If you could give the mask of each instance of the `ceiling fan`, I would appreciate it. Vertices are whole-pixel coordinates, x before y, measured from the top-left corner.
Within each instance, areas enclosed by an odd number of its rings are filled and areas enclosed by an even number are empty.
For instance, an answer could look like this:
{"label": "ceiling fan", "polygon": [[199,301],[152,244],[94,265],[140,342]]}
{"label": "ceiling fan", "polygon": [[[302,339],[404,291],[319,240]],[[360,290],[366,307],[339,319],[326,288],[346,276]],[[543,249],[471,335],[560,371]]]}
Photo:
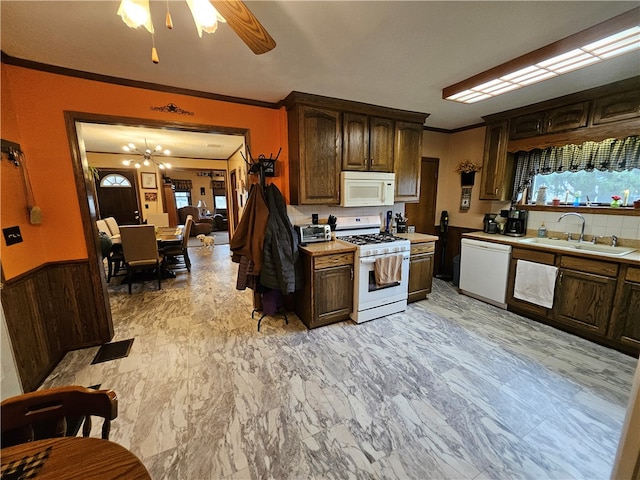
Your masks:
{"label": "ceiling fan", "polygon": [[[261,54],[271,51],[277,44],[242,0],[186,0],[201,38],[202,32],[213,33],[217,28],[218,21],[227,23],[234,31],[255,54]],[[149,0],[121,0],[120,6],[117,13],[122,19],[125,24],[132,28],[143,26],[152,34],[153,43],[152,54],[153,63],[160,63],[155,45],[154,28],[151,19],[149,4]],[[172,30],[173,24],[169,8],[169,4],[167,0],[166,27]]]}

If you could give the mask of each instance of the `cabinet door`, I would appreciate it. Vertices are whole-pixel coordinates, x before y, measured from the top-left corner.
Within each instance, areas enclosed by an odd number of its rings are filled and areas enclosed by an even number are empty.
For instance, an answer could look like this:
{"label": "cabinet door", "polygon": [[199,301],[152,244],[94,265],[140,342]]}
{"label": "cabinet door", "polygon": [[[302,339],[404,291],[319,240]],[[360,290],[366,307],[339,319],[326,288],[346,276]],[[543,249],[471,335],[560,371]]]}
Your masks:
{"label": "cabinet door", "polygon": [[598,333],[604,336],[606,333],[612,308],[616,284],[616,279],[600,275],[586,273],[565,269],[560,269],[556,289],[554,304],[554,319],[558,322],[573,326],[585,331]]}
{"label": "cabinet door", "polygon": [[336,111],[303,106],[299,112],[300,134],[299,153],[300,157],[299,176],[298,180],[300,196],[298,204],[339,204],[339,177],[342,161],[340,117],[340,113]]}
{"label": "cabinet door", "polygon": [[510,191],[509,186],[513,180],[512,176],[513,168],[512,162],[507,162],[507,150],[508,122],[502,122],[488,125],[486,129],[484,155],[482,170],[481,169],[482,176],[479,197],[482,200],[506,200],[510,198],[512,192]]}
{"label": "cabinet door", "polygon": [[397,122],[395,130],[396,141],[395,148],[395,156],[394,171],[396,175],[395,202],[419,202],[421,178],[422,146],[423,129],[421,124],[405,122]]}
{"label": "cabinet door", "polygon": [[633,346],[640,350],[640,283],[626,281],[623,283],[622,296],[620,302],[620,307],[616,316],[612,322],[610,336],[611,338]]}
{"label": "cabinet door", "polygon": [[370,117],[369,122],[369,147],[370,159],[369,170],[383,172],[393,172],[394,160],[394,120],[386,118],[374,117]]}
{"label": "cabinet door", "polygon": [[368,169],[369,159],[369,127],[368,116],[364,115],[349,113],[343,113],[343,157],[342,170],[364,171]]}
{"label": "cabinet door", "polygon": [[510,123],[510,139],[516,139],[527,138],[542,134],[544,131],[544,112],[538,112],[533,114],[521,116],[512,119]]}
{"label": "cabinet door", "polygon": [[640,90],[633,90],[625,92],[610,95],[596,99],[594,103],[594,110],[592,123],[595,125],[630,119],[640,117]]}
{"label": "cabinet door", "polygon": [[589,110],[589,102],[581,102],[579,103],[565,106],[547,111],[546,118],[545,133],[552,133],[586,127]]}
{"label": "cabinet door", "polygon": [[314,296],[315,305],[313,322],[312,327],[324,325],[348,318],[352,310],[353,300],[353,265],[343,265],[341,266],[322,269],[314,272],[315,277],[314,281],[315,289]]}
{"label": "cabinet door", "polygon": [[433,271],[433,254],[423,254],[411,256],[410,263],[408,293],[408,303],[427,298],[427,294],[431,292]]}

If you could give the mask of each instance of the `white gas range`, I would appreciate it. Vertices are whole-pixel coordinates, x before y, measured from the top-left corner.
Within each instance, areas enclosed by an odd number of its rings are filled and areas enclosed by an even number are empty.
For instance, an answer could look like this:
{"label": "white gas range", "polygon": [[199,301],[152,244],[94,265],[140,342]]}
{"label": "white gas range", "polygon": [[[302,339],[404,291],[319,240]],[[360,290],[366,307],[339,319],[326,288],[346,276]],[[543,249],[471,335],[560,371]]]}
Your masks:
{"label": "white gas range", "polygon": [[[376,216],[364,216],[360,217],[341,217],[337,218],[335,234],[338,240],[349,242],[357,246],[355,254],[354,279],[354,292],[353,309],[350,316],[355,322],[359,323],[406,310],[407,305],[410,247],[409,241],[387,233],[381,233],[381,219]],[[400,281],[381,285],[376,284],[375,269],[376,261],[393,256],[401,256],[401,264]]]}

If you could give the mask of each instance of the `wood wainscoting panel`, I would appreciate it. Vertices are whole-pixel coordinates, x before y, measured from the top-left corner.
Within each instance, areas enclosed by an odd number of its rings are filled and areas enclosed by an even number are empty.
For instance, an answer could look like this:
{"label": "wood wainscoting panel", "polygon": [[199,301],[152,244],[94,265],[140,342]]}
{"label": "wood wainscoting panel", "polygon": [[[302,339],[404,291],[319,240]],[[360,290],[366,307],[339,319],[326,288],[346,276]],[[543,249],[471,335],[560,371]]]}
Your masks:
{"label": "wood wainscoting panel", "polygon": [[6,282],[3,286],[1,300],[21,383],[25,392],[36,390],[42,382],[68,351],[83,347],[99,345],[111,341],[112,329],[110,311],[105,315],[102,305],[96,304],[87,260],[46,264]]}

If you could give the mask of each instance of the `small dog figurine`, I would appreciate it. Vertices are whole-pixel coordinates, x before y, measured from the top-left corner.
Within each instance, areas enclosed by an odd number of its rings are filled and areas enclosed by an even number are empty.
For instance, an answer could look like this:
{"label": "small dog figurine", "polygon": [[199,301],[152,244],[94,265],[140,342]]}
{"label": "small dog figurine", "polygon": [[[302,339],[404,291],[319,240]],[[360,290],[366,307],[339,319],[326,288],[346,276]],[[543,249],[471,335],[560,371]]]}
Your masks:
{"label": "small dog figurine", "polygon": [[199,239],[202,244],[203,247],[212,248],[214,247],[214,243],[215,241],[214,237],[206,236],[203,234],[198,234],[195,238]]}

